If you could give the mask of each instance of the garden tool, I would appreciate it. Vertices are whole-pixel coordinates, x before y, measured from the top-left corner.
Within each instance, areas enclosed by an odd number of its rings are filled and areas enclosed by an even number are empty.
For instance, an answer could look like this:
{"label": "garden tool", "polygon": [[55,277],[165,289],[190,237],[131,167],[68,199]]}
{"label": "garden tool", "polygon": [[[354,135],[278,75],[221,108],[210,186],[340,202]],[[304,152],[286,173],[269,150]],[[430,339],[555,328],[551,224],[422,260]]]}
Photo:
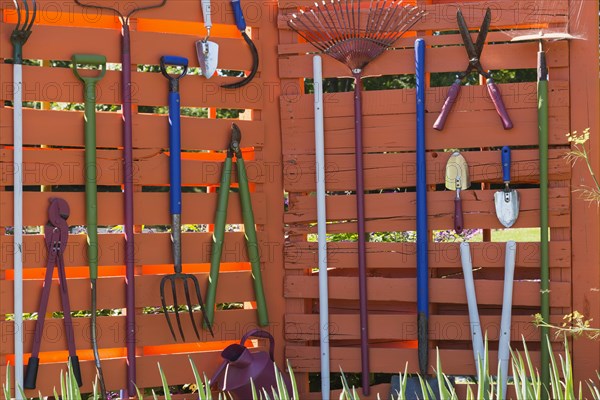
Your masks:
{"label": "garden tool", "polygon": [[208,80],[215,74],[218,64],[218,53],[219,47],[217,43],[209,40],[212,26],[211,11],[211,0],[201,0],[201,5],[205,28],[207,32],[205,38],[195,43],[198,60],[203,74]]}
{"label": "garden tool", "polygon": [[445,185],[447,189],[456,191],[454,217],[454,228],[456,233],[458,234],[462,233],[464,225],[463,222],[463,218],[462,201],[460,195],[461,190],[465,190],[470,187],[470,183],[467,163],[461,153],[457,151],[452,154],[449,159],[446,166],[446,170]]}
{"label": "garden tool", "polygon": [[477,372],[477,375],[480,376],[480,367],[482,367],[484,362],[485,352],[484,341],[480,322],[475,289],[473,275],[473,268],[469,242],[462,242],[460,245],[460,249],[461,261],[464,278],[467,300],[472,343],[474,355],[474,359]]}
{"label": "garden tool", "polygon": [[120,12],[118,8],[101,6],[94,3],[86,4],[79,0],[75,0],[76,4],[85,7],[111,11],[117,15],[121,24],[122,39],[121,44],[122,80],[121,89],[123,121],[124,191],[124,197],[125,221],[124,225],[125,239],[126,292],[126,335],[127,357],[127,379],[128,385],[126,395],[133,395],[137,393],[135,388],[136,376],[136,366],[135,349],[136,345],[135,318],[135,295],[134,236],[133,179],[132,108],[131,61],[131,55],[130,20],[134,14],[142,11],[160,7],[166,4],[166,0],[160,0],[154,5],[133,8],[125,15]]}
{"label": "garden tool", "polygon": [[503,297],[503,301],[498,355],[499,359],[499,372],[498,372],[501,391],[498,398],[503,399],[507,398],[506,394],[510,356],[511,321],[512,309],[512,300],[514,273],[516,261],[516,244],[513,240],[506,243],[505,269]]}
{"label": "garden tool", "polygon": [[518,217],[519,209],[519,196],[517,191],[513,189],[510,189],[511,159],[511,150],[509,146],[504,146],[501,151],[502,155],[502,161],[503,179],[505,186],[504,190],[499,191],[494,194],[495,207],[497,216],[502,225],[509,228],[515,223]]}
{"label": "garden tool", "polygon": [[79,361],[76,351],[75,342],[64,260],[64,254],[67,244],[69,232],[67,221],[70,214],[69,204],[65,200],[58,198],[51,198],[48,213],[48,221],[44,228],[45,239],[47,254],[46,273],[38,313],[38,318],[35,329],[32,353],[26,368],[24,388],[29,389],[35,389],[39,362],[39,353],[43,336],[43,332],[54,269],[57,266],[60,292],[64,317],[66,337],[69,355],[69,362],[78,385],[82,387],[82,382]]}
{"label": "garden tool", "polygon": [[254,77],[258,71],[259,63],[259,57],[257,49],[255,45],[246,32],[247,25],[244,16],[241,5],[240,0],[231,0],[231,4],[234,14],[236,25],[249,48],[253,59],[252,68],[248,76],[237,82],[229,84],[222,85],[223,88],[234,89],[242,87],[248,84]]}
{"label": "garden tool", "polygon": [[474,70],[486,78],[488,93],[501,119],[504,129],[511,129],[513,125],[504,105],[500,91],[489,72],[485,71],[481,65],[480,60],[481,54],[483,50],[491,21],[491,11],[488,7],[475,44],[473,42],[461,10],[457,10],[457,20],[459,28],[469,59],[469,63],[467,69],[457,76],[449,91],[448,96],[442,108],[441,113],[433,125],[434,129],[439,130],[443,130],[447,118],[457,98],[461,88],[461,82]]}
{"label": "garden tool", "polygon": [[314,55],[313,60],[314,100],[315,126],[315,144],[316,152],[315,159],[316,163],[317,207],[318,251],[319,285],[319,305],[321,376],[321,392],[324,400],[329,400],[330,392],[330,360],[329,337],[329,308],[327,258],[326,194],[325,165],[324,125],[322,59],[320,55]]}
{"label": "garden tool", "polygon": [[[74,54],[72,58],[72,68],[75,75],[84,85],[85,156],[85,166],[84,170],[85,182],[86,216],[88,251],[88,258],[91,286],[91,341],[102,397],[106,395],[106,391],[98,348],[97,337],[97,296],[98,258],[97,211],[96,150],[96,85],[104,76],[106,72],[106,56],[90,54]],[[96,76],[83,76],[78,69],[78,64],[92,66],[100,69],[95,71]]]}
{"label": "garden tool", "polygon": [[363,395],[370,395],[369,382],[368,323],[367,309],[366,242],[364,204],[365,197],[364,184],[362,131],[362,104],[361,100],[362,84],[361,80],[364,68],[387,49],[409,29],[421,19],[425,12],[418,7],[395,2],[390,3],[384,0],[370,1],[368,10],[363,8],[360,0],[341,0],[334,2],[328,2],[294,14],[288,25],[302,37],[322,52],[345,64],[350,70],[355,80],[354,103],[355,127],[355,148],[358,244],[359,262],[359,290],[361,345],[361,363]]}
{"label": "garden tool", "polygon": [[206,301],[206,313],[208,321],[212,324],[214,317],[215,303],[224,238],[231,178],[233,157],[236,157],[239,196],[241,205],[247,249],[251,266],[254,290],[257,306],[258,322],[260,326],[269,325],[266,301],[263,286],[257,237],[245,164],[240,146],[241,142],[241,132],[238,126],[233,122],[230,141],[223,167],[215,217],[213,240],[213,245],[211,253],[211,263]]}
{"label": "garden tool", "polygon": [[[549,239],[549,203],[548,146],[549,138],[548,85],[549,73],[546,60],[546,53],[543,47],[543,39],[550,38],[554,40],[577,38],[567,33],[555,33],[546,35],[541,30],[538,34],[515,37],[511,41],[539,40],[537,74],[538,133],[539,137],[540,181],[540,281],[541,304],[540,311],[543,320],[548,324],[550,317],[550,300]],[[550,391],[550,359],[549,328],[542,326],[540,330],[541,336],[541,353],[540,357],[541,368],[540,377],[542,385]],[[542,390],[542,397],[547,399],[547,392]]]}
{"label": "garden tool", "polygon": [[[183,273],[182,264],[181,237],[181,214],[182,206],[181,183],[181,144],[179,80],[188,73],[188,60],[182,57],[170,56],[163,56],[160,60],[161,73],[169,80],[169,153],[170,187],[170,197],[171,231],[174,268],[174,274],[170,274],[163,277],[160,284],[160,294],[162,306],[169,328],[175,341],[177,340],[167,309],[164,290],[167,282],[171,284],[176,320],[182,340],[185,341],[183,330],[179,314],[179,306],[176,291],[176,280],[182,281],[186,299],[188,311],[196,337],[200,340],[200,335],[195,320],[188,282],[191,281],[205,322],[208,326],[210,334],[215,337],[207,318],[206,311],[201,295],[199,281],[195,275]],[[183,70],[177,75],[170,75],[167,70],[167,65],[179,67]]]}
{"label": "garden tool", "polygon": [[[24,338],[23,331],[23,208],[23,153],[22,149],[23,143],[23,114],[22,110],[23,102],[22,95],[23,91],[22,72],[23,58],[22,54],[24,46],[31,34],[31,30],[36,18],[37,8],[36,0],[31,1],[32,14],[29,14],[29,5],[27,0],[23,0],[23,9],[18,0],[13,0],[16,8],[17,18],[17,23],[10,37],[13,48],[13,132],[14,149],[13,153],[15,170],[13,184],[14,222],[13,244],[14,254],[14,316],[15,380],[15,387],[23,387],[23,342]],[[21,399],[21,395],[17,389],[15,393],[17,399]],[[22,11],[24,11],[24,20],[22,20]]]}

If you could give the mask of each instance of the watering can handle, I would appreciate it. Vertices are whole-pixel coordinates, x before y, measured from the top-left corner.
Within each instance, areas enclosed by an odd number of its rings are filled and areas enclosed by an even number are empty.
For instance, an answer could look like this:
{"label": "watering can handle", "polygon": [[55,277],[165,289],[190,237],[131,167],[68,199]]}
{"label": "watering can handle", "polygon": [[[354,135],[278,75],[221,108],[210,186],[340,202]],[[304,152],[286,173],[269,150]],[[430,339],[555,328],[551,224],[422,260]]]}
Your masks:
{"label": "watering can handle", "polygon": [[246,340],[251,337],[256,337],[261,338],[268,339],[270,344],[269,353],[271,360],[274,361],[274,340],[273,336],[269,333],[263,330],[259,329],[254,329],[245,334],[241,339],[240,342],[241,345],[244,346]]}

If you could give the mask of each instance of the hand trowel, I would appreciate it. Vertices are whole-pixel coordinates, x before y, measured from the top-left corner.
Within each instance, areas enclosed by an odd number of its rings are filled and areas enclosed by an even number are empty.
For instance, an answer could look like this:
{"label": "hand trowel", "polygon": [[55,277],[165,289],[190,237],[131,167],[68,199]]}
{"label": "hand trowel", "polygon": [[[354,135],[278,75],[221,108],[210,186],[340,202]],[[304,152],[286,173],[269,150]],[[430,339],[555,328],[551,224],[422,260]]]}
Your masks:
{"label": "hand trowel", "polygon": [[198,60],[203,74],[208,80],[215,74],[218,64],[218,44],[212,41],[209,41],[212,24],[211,15],[211,4],[210,0],[201,0],[201,4],[205,27],[207,31],[206,37],[203,39],[195,42]]}
{"label": "hand trowel", "polygon": [[454,152],[450,157],[447,163],[446,168],[445,185],[447,189],[456,191],[456,196],[454,201],[455,205],[454,218],[454,224],[455,232],[458,234],[462,233],[464,225],[463,224],[463,218],[462,203],[459,191],[468,189],[470,186],[470,182],[468,172],[468,166],[464,157],[458,152]]}
{"label": "hand trowel", "polygon": [[511,151],[508,146],[504,146],[501,151],[502,155],[502,160],[503,180],[505,185],[504,189],[495,193],[494,197],[496,213],[499,220],[505,228],[509,228],[517,221],[519,210],[519,197],[518,192],[514,189],[510,189],[510,185],[511,175],[510,171],[511,167]]}

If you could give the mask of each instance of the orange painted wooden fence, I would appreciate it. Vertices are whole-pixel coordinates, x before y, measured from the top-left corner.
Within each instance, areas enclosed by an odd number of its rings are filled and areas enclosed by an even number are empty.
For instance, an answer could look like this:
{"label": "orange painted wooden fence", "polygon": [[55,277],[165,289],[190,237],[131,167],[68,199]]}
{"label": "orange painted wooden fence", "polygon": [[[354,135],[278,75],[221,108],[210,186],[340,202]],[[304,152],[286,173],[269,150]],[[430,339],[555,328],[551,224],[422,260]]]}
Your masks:
{"label": "orange painted wooden fence", "polygon": [[[511,43],[507,29],[524,29],[539,19],[558,27],[582,23],[587,41],[556,42],[548,44],[550,83],[550,290],[552,322],[561,323],[562,316],[576,309],[595,319],[599,313],[598,213],[595,205],[590,206],[572,191],[591,181],[584,165],[570,166],[563,157],[569,148],[566,132],[592,127],[591,153],[598,153],[598,36],[597,5],[585,1],[577,20],[569,20],[569,8],[579,7],[581,2],[451,2],[416,1],[429,12],[403,39],[365,68],[365,76],[414,74],[414,41],[416,35],[426,40],[426,73],[445,73],[464,70],[468,60],[457,28],[456,9],[461,6],[470,28],[479,28],[487,7],[492,7],[492,27],[481,59],[485,69],[536,69],[538,43]],[[516,228],[539,227],[539,169],[536,82],[500,84],[506,107],[515,125],[511,131],[504,131],[484,85],[464,87],[443,132],[432,128],[446,97],[449,87],[428,87],[426,94],[426,131],[429,228],[433,230],[452,230],[454,192],[444,190],[444,171],[450,153],[443,149],[464,148],[472,183],[471,189],[462,192],[466,228],[484,230],[486,241],[472,244],[475,282],[482,324],[489,337],[492,366],[496,362],[503,288],[505,244],[488,240],[489,230],[502,228],[495,214],[492,184],[502,184],[500,146],[509,145],[513,150],[512,180],[520,186],[521,208]],[[287,234],[284,291],[286,299],[286,355],[297,373],[314,373],[320,370],[317,261],[316,220],[313,96],[304,94],[303,78],[312,78],[312,48],[287,27],[287,18],[300,7],[312,6],[312,1],[280,1],[279,72],[282,84],[281,115],[285,189],[289,194],[289,207],[284,216]],[[363,91],[363,128],[367,232],[403,232],[415,230],[416,138],[415,89]],[[392,242],[367,243],[370,354],[371,372],[398,373],[408,361],[408,372],[418,372],[416,300],[416,243]],[[445,373],[474,375],[475,371],[458,240],[453,243],[430,243],[430,365],[435,366],[435,347],[439,349]],[[328,233],[356,233],[356,197],[344,192],[355,190],[353,92],[324,94]],[[353,241],[328,243],[331,371],[360,372],[357,245]],[[518,242],[514,290],[511,342],[518,349],[522,338],[526,339],[534,361],[539,364],[539,332],[531,322],[540,305],[539,241]],[[600,346],[596,342],[581,340],[573,342],[576,377],[592,379],[600,361]],[[347,67],[327,56],[323,57],[324,78],[351,76]],[[371,392],[386,395],[389,386],[381,385]],[[552,337],[558,350],[561,342]]]}
{"label": "orange painted wooden fence", "polygon": [[[299,41],[286,25],[286,14],[312,1],[244,1],[245,14],[261,56],[260,72],[251,84],[239,90],[222,90],[219,86],[236,78],[189,76],[181,84],[183,107],[245,110],[239,123],[252,159],[248,164],[271,324],[267,329],[276,336],[276,360],[290,359],[304,393],[308,392],[307,374],[319,370],[318,328],[317,247],[308,235],[316,232],[312,96],[304,94],[302,78],[312,76],[310,45]],[[199,2],[169,1],[163,9],[146,12],[132,22],[134,125],[138,387],[159,387],[158,361],[164,368],[170,385],[193,381],[188,355],[210,376],[220,359],[219,350],[256,325],[251,281],[242,232],[227,232],[218,303],[244,303],[244,308],[216,312],[216,338],[204,333],[203,341],[174,344],[163,315],[146,312],[159,306],[159,278],[171,270],[170,234],[152,232],[153,226],[170,224],[167,193],[147,190],[168,184],[168,125],[166,115],[139,113],[138,106],[167,106],[167,82],[160,74],[137,71],[137,65],[156,65],[162,54],[182,55],[197,67],[193,43],[203,35]],[[584,2],[581,20],[587,28],[587,40],[547,44],[552,78],[550,85],[550,226],[551,307],[554,322],[574,309],[600,321],[599,225],[597,211],[572,191],[591,182],[582,163],[572,168],[562,158],[569,145],[565,132],[592,127],[590,146],[594,168],[598,169],[598,28],[596,2]],[[447,94],[447,87],[427,89],[427,123],[429,199],[429,226],[435,230],[451,229],[453,193],[432,188],[442,182],[447,148],[465,148],[474,187],[463,193],[467,229],[499,229],[489,184],[502,182],[498,146],[513,145],[513,180],[521,187],[521,213],[515,228],[537,227],[539,223],[536,87],[533,82],[499,85],[515,127],[504,132],[483,86],[465,87],[443,133],[430,129]],[[24,111],[25,226],[44,225],[49,196],[61,196],[71,203],[70,225],[85,225],[84,194],[73,187],[83,184],[83,114],[79,111],[59,111],[52,103],[82,103],[82,88],[69,69],[48,66],[24,66],[24,100],[39,105]],[[367,230],[372,233],[415,230],[415,178],[414,89],[364,92],[365,169]],[[368,243],[371,371],[397,373],[408,361],[409,371],[417,371],[416,334],[415,247],[413,243]],[[74,53],[103,53],[111,63],[120,63],[120,27],[112,15],[87,14],[69,1],[38,0],[41,11],[23,57],[36,60],[69,60]],[[447,374],[472,374],[474,370],[457,242],[430,245],[431,345],[439,347]],[[12,313],[12,236],[5,232],[12,224],[12,108],[3,102],[12,100],[12,47],[8,40],[16,19],[11,1],[2,1],[0,31],[0,80],[2,91],[0,109],[0,204],[1,250],[0,311],[4,315]],[[332,371],[360,372],[356,243],[344,242],[329,244]],[[462,71],[467,62],[458,34],[432,36],[432,31],[457,30],[454,16],[457,5],[446,1],[425,2],[430,14],[411,33],[367,68],[367,75],[414,74],[413,45],[415,34],[427,39],[427,73]],[[354,188],[352,93],[325,94],[327,189],[340,193]],[[123,224],[121,114],[113,111],[98,114],[98,184],[118,191],[100,193],[99,220],[104,227]],[[518,347],[522,335],[527,339],[535,361],[539,360],[539,334],[530,322],[539,305],[539,242],[521,242],[518,248],[511,343]],[[478,301],[495,360],[502,298],[504,243],[483,242],[472,245]],[[123,234],[100,234],[99,308],[118,309],[125,307]],[[125,317],[99,317],[100,344],[108,387],[114,390],[125,387]],[[250,55],[234,26],[228,0],[213,0],[214,35],[220,46],[220,69],[243,70],[251,64]],[[491,70],[536,68],[537,43],[509,43],[503,31],[491,31],[482,64]],[[231,120],[182,117],[183,150],[216,152],[227,147]],[[73,310],[90,310],[85,235],[71,235],[66,257]],[[49,395],[66,360],[62,319],[49,320],[37,387]],[[45,258],[42,234],[25,234],[25,312],[37,311]],[[470,26],[479,27],[486,5],[494,5],[493,28],[523,26],[524,1],[462,2]],[[206,157],[183,160],[183,182],[187,187],[213,187],[219,183],[222,159],[209,152]],[[211,241],[211,232],[183,233],[184,264],[206,284]],[[217,195],[211,190],[184,193],[183,224],[212,224]],[[355,196],[328,196],[329,233],[354,233]],[[585,340],[573,341],[576,378],[587,379],[600,367],[600,344]],[[76,318],[75,333],[84,375],[84,391],[90,391],[94,373],[89,340],[89,318]],[[98,88],[99,104],[120,104],[120,72],[110,70]],[[13,356],[13,323],[1,321],[0,377]],[[325,77],[348,76],[346,68],[324,56]],[[228,223],[242,223],[237,195],[232,195]],[[31,351],[34,321],[26,322],[25,352]],[[60,311],[58,287],[53,286],[49,310]],[[551,23],[568,24],[558,9]],[[189,321],[184,319],[186,338],[194,337]],[[407,188],[407,192],[375,193],[388,188]],[[284,212],[284,189],[289,195],[289,208]],[[575,3],[562,2],[565,11]]]}

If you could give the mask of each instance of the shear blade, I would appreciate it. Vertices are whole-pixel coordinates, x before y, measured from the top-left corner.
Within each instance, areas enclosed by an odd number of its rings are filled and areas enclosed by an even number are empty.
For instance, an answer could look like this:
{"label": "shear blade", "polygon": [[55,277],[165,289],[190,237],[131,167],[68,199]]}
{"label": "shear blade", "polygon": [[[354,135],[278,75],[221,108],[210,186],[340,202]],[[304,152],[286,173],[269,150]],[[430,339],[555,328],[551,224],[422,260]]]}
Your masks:
{"label": "shear blade", "polygon": [[215,73],[218,66],[218,56],[219,46],[216,42],[200,40],[196,42],[196,50],[199,63],[202,70],[202,74],[209,80]]}

